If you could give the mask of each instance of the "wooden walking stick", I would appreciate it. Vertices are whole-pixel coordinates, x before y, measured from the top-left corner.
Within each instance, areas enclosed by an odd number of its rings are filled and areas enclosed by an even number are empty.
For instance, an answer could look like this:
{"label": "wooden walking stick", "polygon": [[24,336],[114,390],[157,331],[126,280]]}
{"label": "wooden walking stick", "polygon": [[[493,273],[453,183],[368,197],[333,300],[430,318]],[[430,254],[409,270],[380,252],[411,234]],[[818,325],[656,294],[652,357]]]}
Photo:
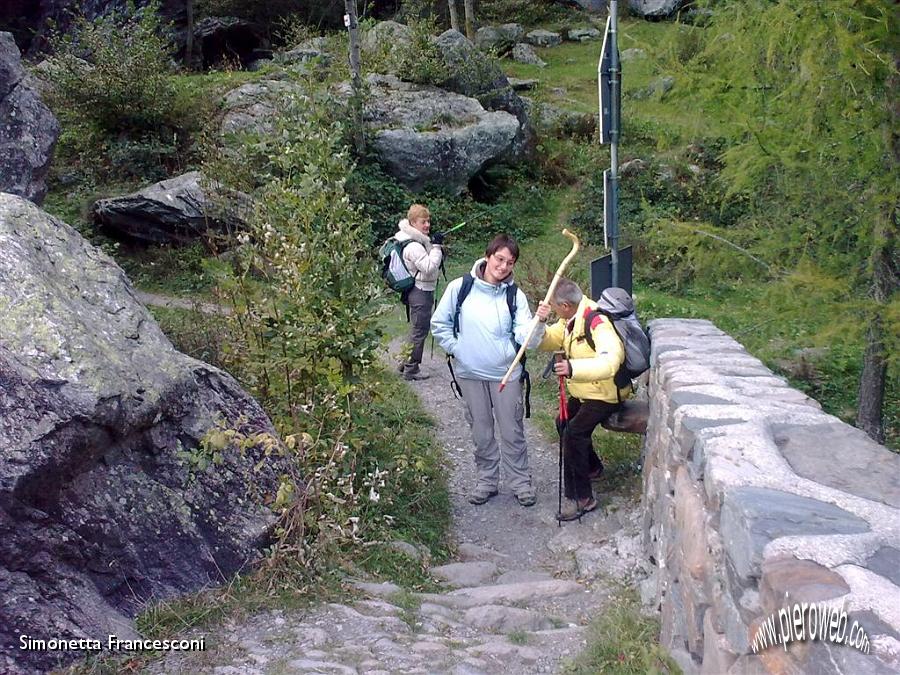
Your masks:
{"label": "wooden walking stick", "polygon": [[[567,229],[563,229],[562,234],[570,239],[573,243],[572,249],[559,266],[551,282],[550,286],[544,299],[544,303],[549,303],[552,298],[558,283],[570,261],[574,258],[578,251],[580,246],[577,236]],[[514,369],[522,358],[526,350],[528,343],[537,327],[539,320],[535,314],[527,336],[523,341],[517,355],[504,376],[499,386],[499,391],[502,392],[506,385]]]}

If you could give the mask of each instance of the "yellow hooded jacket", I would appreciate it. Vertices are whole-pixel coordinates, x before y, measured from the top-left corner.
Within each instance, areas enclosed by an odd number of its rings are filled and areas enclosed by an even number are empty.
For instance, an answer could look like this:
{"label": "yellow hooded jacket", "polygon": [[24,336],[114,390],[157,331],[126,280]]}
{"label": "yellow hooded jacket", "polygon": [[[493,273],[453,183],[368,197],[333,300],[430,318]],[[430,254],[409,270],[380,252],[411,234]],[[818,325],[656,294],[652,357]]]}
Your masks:
{"label": "yellow hooded jacket", "polygon": [[[624,347],[610,320],[602,315],[595,316],[591,330],[596,350],[592,350],[585,337],[585,316],[598,306],[584,295],[575,314],[568,322],[562,319],[548,327],[538,349],[545,351],[564,350],[571,365],[572,374],[567,383],[568,389],[572,396],[585,400],[600,400],[611,403],[619,403],[620,397],[613,378],[624,360]],[[629,392],[623,392],[622,399],[626,398]]]}

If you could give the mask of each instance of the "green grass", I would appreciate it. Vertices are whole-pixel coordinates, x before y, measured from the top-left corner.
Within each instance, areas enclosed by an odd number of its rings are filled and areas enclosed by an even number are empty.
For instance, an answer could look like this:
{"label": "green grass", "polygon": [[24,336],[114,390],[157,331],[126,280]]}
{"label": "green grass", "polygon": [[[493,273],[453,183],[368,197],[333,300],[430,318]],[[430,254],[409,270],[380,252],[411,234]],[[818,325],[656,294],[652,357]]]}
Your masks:
{"label": "green grass", "polygon": [[589,627],[587,648],[572,662],[565,664],[561,672],[567,675],[594,675],[598,673],[617,675],[677,674],[682,672],[658,643],[659,621],[641,616],[639,602],[634,591],[622,590],[612,601],[604,611]]}
{"label": "green grass", "polygon": [[[405,589],[426,592],[438,591],[442,587],[428,575],[428,561],[417,560],[402,552],[392,548],[387,543],[377,543],[354,554],[354,563],[367,573],[381,580],[389,581]],[[442,549],[442,553],[446,554],[446,549]]]}
{"label": "green grass", "polygon": [[523,646],[527,644],[529,640],[529,635],[527,631],[519,629],[511,632],[507,635],[507,640],[512,644],[516,645]]}

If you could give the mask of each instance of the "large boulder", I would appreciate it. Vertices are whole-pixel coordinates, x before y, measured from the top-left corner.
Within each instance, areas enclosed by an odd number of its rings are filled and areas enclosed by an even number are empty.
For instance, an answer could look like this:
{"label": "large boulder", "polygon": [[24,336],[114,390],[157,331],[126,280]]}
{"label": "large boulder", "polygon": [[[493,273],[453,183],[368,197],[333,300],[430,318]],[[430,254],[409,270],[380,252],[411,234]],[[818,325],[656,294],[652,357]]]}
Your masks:
{"label": "large boulder", "polygon": [[668,17],[676,13],[684,3],[684,0],[628,0],[628,6],[631,11],[638,16],[655,19]]}
{"label": "large boulder", "polygon": [[[372,94],[365,112],[365,123],[372,130],[374,150],[385,170],[411,189],[418,190],[428,185],[439,186],[457,193],[461,192],[472,178],[492,163],[510,159],[521,127],[515,117],[503,111],[487,111],[474,99],[433,87],[403,82],[396,77],[371,75],[367,79]],[[344,98],[349,97],[350,87],[345,83],[339,91]]]}
{"label": "large boulder", "polygon": [[413,31],[409,26],[390,20],[380,22],[368,29],[363,31],[360,40],[361,48],[368,51],[376,52],[384,50],[392,53],[396,50],[408,47],[413,41]]}
{"label": "large boulder", "polygon": [[279,53],[275,55],[275,60],[280,63],[291,64],[304,64],[317,59],[322,60],[324,65],[329,65],[332,59],[331,55],[327,50],[327,38],[321,37],[315,37],[304,41],[287,51]]}
{"label": "large boulder", "polygon": [[131,637],[136,634],[132,618],[148,604],[216,584],[249,565],[269,542],[276,515],[263,503],[277,489],[279,473],[288,469],[284,460],[256,445],[240,451],[226,443],[201,444],[222,427],[274,438],[275,430],[262,409],[227,373],[177,352],[136,296],[122,269],[70,227],[19,196],[0,194],[0,500],[0,672],[46,669],[84,654],[78,651],[20,651],[19,635],[40,639]]}
{"label": "large boulder", "polygon": [[10,33],[0,31],[0,191],[21,195],[40,205],[47,192],[46,178],[60,129],[58,122],[50,110],[43,104],[33,86],[34,80],[28,77],[22,65],[20,53]]}
{"label": "large boulder", "polygon": [[251,203],[250,197],[243,193],[223,189],[208,183],[200,172],[195,171],[153,184],[133,193],[117,197],[97,200],[92,207],[93,220],[102,228],[125,238],[153,244],[190,242],[212,231],[232,232],[244,228]]}
{"label": "large boulder", "polygon": [[491,52],[502,55],[510,51],[515,44],[524,37],[524,30],[519,24],[511,23],[497,27],[495,26],[483,26],[477,30],[474,41],[477,48],[483,51]]}
{"label": "large boulder", "polygon": [[481,52],[461,33],[451,29],[441,34],[435,40],[450,74],[443,87],[457,93],[476,98],[487,110],[508,112],[517,118],[520,128],[513,150],[513,155],[518,158],[523,158],[529,154],[534,142],[534,134],[529,120],[525,103],[510,85],[508,80],[495,60]]}
{"label": "large boulder", "polygon": [[293,95],[303,95],[303,86],[292,80],[267,79],[247,83],[230,91],[224,96],[221,106],[224,112],[220,128],[221,133],[225,135],[246,133],[250,134],[265,135],[273,132],[283,98]]}
{"label": "large boulder", "polygon": [[511,54],[511,58],[518,62],[531,65],[536,65],[542,68],[548,65],[537,55],[532,46],[526,43],[517,43],[513,48]]}
{"label": "large boulder", "polygon": [[537,29],[528,33],[525,37],[526,42],[532,45],[540,47],[551,47],[560,45],[562,42],[562,37],[560,33],[550,31],[542,29]]}

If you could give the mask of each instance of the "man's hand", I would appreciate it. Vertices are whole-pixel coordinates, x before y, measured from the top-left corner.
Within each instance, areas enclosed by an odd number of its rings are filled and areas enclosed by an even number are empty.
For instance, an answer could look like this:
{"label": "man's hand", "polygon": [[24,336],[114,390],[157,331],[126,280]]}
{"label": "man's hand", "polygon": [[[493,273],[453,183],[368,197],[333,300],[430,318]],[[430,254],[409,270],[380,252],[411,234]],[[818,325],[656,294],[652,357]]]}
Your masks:
{"label": "man's hand", "polygon": [[535,313],[540,322],[545,323],[550,315],[551,309],[550,304],[542,301],[538,305]]}
{"label": "man's hand", "polygon": [[562,360],[554,363],[554,371],[557,376],[571,377],[572,373],[570,361],[566,360]]}
{"label": "man's hand", "polygon": [[431,244],[442,246],[445,238],[445,234],[441,232],[436,232],[431,235]]}

